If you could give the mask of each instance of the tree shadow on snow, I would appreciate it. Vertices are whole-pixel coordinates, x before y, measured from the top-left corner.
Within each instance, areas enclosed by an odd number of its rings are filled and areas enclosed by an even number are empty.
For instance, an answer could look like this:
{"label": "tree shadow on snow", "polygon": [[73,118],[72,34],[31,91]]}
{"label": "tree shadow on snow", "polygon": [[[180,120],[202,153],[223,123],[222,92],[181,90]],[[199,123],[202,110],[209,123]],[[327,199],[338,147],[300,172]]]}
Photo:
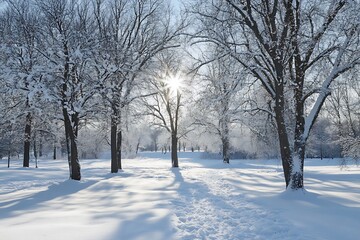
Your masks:
{"label": "tree shadow on snow", "polygon": [[117,230],[107,239],[151,239],[164,240],[173,239],[174,232],[171,228],[170,216],[165,216],[160,218],[154,214],[146,212],[148,213],[143,213],[137,216],[136,218],[123,221],[121,223]]}
{"label": "tree shadow on snow", "polygon": [[[355,206],[358,202],[338,196],[336,198],[336,192],[341,193],[345,193],[350,190],[347,189],[347,185],[343,183],[344,179],[354,180],[356,176],[343,176],[339,174],[314,174],[310,172],[305,172],[305,190],[294,191],[285,189],[282,184],[278,191],[271,192],[271,189],[277,189],[274,186],[274,181],[279,183],[282,178],[281,172],[278,176],[246,172],[241,172],[241,176],[235,179],[228,177],[226,179],[231,185],[235,186],[236,191],[245,193],[249,200],[264,207],[269,211],[277,214],[284,219],[288,219],[289,224],[300,227],[298,231],[307,232],[315,232],[323,239],[342,239],[355,229],[358,229],[358,217],[360,213],[360,208]],[[313,191],[326,191],[335,194],[335,195],[320,194]]]}
{"label": "tree shadow on snow", "polygon": [[98,181],[82,181],[66,180],[66,181],[54,184],[49,186],[48,189],[25,197],[20,199],[6,201],[0,204],[0,208],[2,208],[0,214],[0,218],[4,218],[9,217],[20,215],[25,212],[30,212],[28,211],[36,212],[37,207],[39,207],[47,202],[57,198],[64,199],[64,204],[65,204],[67,196],[78,192],[89,187]]}
{"label": "tree shadow on snow", "polygon": [[175,222],[176,228],[181,239],[217,239],[220,235],[222,239],[245,239],[243,238],[253,239],[257,238],[257,234],[256,229],[260,229],[267,224],[260,221],[254,221],[254,219],[262,219],[264,213],[259,211],[250,204],[247,203],[243,196],[239,195],[228,195],[221,191],[228,187],[222,181],[222,179],[210,178],[214,185],[220,184],[215,187],[204,182],[196,176],[192,177],[184,177],[180,169],[172,169],[174,176],[174,184],[178,186],[177,191],[180,198],[172,200],[172,210],[176,218]]}

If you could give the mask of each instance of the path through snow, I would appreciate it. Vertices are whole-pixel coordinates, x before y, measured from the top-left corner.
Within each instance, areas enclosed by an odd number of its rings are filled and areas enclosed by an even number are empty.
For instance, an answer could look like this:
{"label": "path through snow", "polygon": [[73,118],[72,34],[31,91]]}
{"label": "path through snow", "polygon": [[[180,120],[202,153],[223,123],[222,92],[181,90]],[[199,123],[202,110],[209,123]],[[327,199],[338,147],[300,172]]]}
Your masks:
{"label": "path through snow", "polygon": [[230,174],[240,174],[230,167],[221,168],[220,162],[219,164],[220,168],[207,168],[204,166],[200,166],[188,161],[183,161],[181,168],[173,171],[179,184],[178,195],[178,199],[173,202],[173,211],[176,216],[175,225],[178,229],[177,238],[186,240],[199,239],[303,239],[304,235],[298,235],[297,231],[293,231],[293,227],[275,213],[267,210],[251,202],[247,198],[224,178]]}

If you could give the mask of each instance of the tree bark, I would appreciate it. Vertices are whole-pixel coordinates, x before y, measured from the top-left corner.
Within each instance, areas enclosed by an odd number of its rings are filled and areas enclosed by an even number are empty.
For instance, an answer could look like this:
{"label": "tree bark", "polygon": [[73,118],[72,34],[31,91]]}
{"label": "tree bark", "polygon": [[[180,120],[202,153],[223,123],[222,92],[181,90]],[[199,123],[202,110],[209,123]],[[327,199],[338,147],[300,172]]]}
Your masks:
{"label": "tree bark", "polygon": [[304,166],[305,150],[305,144],[301,143],[295,143],[293,156],[292,160],[291,171],[291,177],[289,185],[292,189],[296,190],[299,189],[303,189],[304,185],[303,184],[303,170]]}
{"label": "tree bark", "polygon": [[79,121],[78,114],[76,113],[71,114],[71,120],[66,107],[63,107],[63,112],[65,128],[65,133],[67,141],[68,153],[68,157],[70,172],[70,179],[77,180],[81,180],[81,170],[78,156],[77,137],[78,127]]}
{"label": "tree bark", "polygon": [[31,113],[28,113],[26,116],[25,130],[24,143],[24,150],[23,163],[23,167],[29,167],[30,155],[30,150],[31,132],[31,126],[32,118]]}
{"label": "tree bark", "polygon": [[228,163],[229,165],[230,158],[229,149],[230,145],[229,141],[228,136],[223,136],[221,140],[222,140],[222,147],[223,161],[224,163]]}
{"label": "tree bark", "polygon": [[10,162],[11,156],[11,152],[12,151],[8,150],[8,168],[10,168]]}
{"label": "tree bark", "polygon": [[80,163],[79,165],[78,153],[77,142],[76,138],[70,138],[71,144],[71,163],[72,173],[71,173],[73,181],[74,180],[81,180]]}
{"label": "tree bark", "polygon": [[117,152],[117,118],[114,116],[112,116],[111,119],[111,173],[117,173],[119,168],[118,169]]}
{"label": "tree bark", "polygon": [[179,167],[178,159],[177,150],[178,141],[177,134],[172,134],[171,139],[171,153],[172,167],[176,167],[175,168]]}
{"label": "tree bark", "polygon": [[34,156],[36,160],[38,156],[37,146],[36,143],[36,139],[37,135],[36,137],[36,131],[34,131],[34,137],[33,146]]}
{"label": "tree bark", "polygon": [[276,122],[280,148],[280,152],[281,156],[284,175],[286,185],[286,189],[289,186],[291,170],[292,156],[289,139],[284,116],[284,109],[285,111],[284,102],[284,86],[281,82],[282,82],[282,70],[280,66],[278,66],[278,75],[280,75],[278,82],[276,85],[276,94],[274,112],[275,110],[275,118]]}
{"label": "tree bark", "polygon": [[37,135],[36,137],[36,132],[34,132],[34,137],[33,148],[35,160],[35,168],[38,168],[38,156],[36,139]]}
{"label": "tree bark", "polygon": [[43,155],[43,143],[41,134],[40,133],[39,144],[39,157],[42,157]]}
{"label": "tree bark", "polygon": [[69,131],[71,131],[71,130],[66,122],[67,117],[68,119],[67,112],[66,108],[63,107],[64,124],[65,132],[65,139],[67,155],[68,165],[69,167],[70,179],[72,179],[72,172],[71,157],[71,153],[70,142],[69,137],[70,139],[70,135]]}
{"label": "tree bark", "polygon": [[[230,152],[229,154],[230,149],[229,132],[229,125],[228,127],[229,122],[228,118],[224,116],[220,121],[221,129],[221,135],[222,146],[223,162],[225,163],[229,163],[230,159]],[[227,104],[226,107],[227,109]]]}
{"label": "tree bark", "polygon": [[120,129],[117,134],[117,143],[116,150],[117,148],[117,153],[116,153],[118,165],[118,169],[122,169],[122,152],[121,148],[122,144],[122,133],[121,129]]}
{"label": "tree bark", "polygon": [[55,142],[53,145],[53,160],[56,160],[57,158],[57,148]]}
{"label": "tree bark", "polygon": [[292,161],[292,157],[291,153],[290,146],[286,129],[286,125],[284,123],[284,118],[276,115],[277,129],[279,139],[280,151],[282,162],[283,169],[286,186],[286,189],[289,185],[290,181],[290,172],[291,174],[290,164]]}

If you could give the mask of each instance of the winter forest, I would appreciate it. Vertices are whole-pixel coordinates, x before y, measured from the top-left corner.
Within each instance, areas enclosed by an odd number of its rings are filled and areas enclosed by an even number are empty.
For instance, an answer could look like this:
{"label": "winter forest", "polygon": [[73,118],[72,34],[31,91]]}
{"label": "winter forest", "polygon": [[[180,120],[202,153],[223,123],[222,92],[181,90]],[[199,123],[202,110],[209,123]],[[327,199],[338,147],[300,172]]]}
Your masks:
{"label": "winter forest", "polygon": [[[186,0],[0,0],[0,239],[21,239],[28,236],[25,230],[31,227],[32,239],[64,239],[68,237],[83,239],[355,239],[360,233],[355,220],[360,212],[360,170],[357,163],[360,153],[360,2],[356,0]],[[346,230],[335,231],[338,222],[347,222]],[[68,231],[58,231],[69,220]],[[52,225],[41,233],[41,224]],[[25,232],[19,233],[16,224]]]}

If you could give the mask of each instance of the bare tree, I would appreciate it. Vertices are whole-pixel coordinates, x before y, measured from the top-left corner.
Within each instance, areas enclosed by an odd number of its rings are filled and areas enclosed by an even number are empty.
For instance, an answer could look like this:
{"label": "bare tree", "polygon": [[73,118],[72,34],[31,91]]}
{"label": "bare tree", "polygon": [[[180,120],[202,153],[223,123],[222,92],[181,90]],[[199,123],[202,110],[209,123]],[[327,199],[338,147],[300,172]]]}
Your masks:
{"label": "bare tree", "polygon": [[[95,15],[97,20],[98,30],[101,35],[102,43],[101,48],[103,52],[100,53],[102,61],[104,61],[108,64],[99,64],[98,68],[98,72],[102,75],[108,76],[104,85],[103,95],[107,102],[111,112],[111,172],[115,173],[122,168],[121,163],[122,127],[122,120],[125,108],[135,99],[142,96],[134,95],[134,90],[138,84],[139,74],[144,70],[155,55],[164,50],[175,46],[177,38],[185,26],[183,21],[176,25],[172,25],[175,22],[165,2],[161,0],[152,1],[148,0],[143,1],[137,0],[112,0],[107,3],[100,0],[95,1]],[[103,10],[104,6],[110,13]],[[110,70],[107,65],[111,66]]]}
{"label": "bare tree", "polygon": [[334,85],[332,93],[326,105],[328,119],[333,123],[336,128],[337,143],[340,144],[343,155],[354,159],[359,159],[360,154],[359,152],[360,124],[360,110],[359,106],[360,88],[358,79],[359,69],[356,68],[346,74]]}
{"label": "bare tree", "polygon": [[47,66],[50,77],[47,80],[46,88],[49,96],[51,96],[51,101],[56,104],[60,103],[62,118],[64,124],[70,174],[70,178],[76,180],[81,180],[80,166],[78,152],[78,132],[81,119],[88,116],[92,111],[91,102],[97,92],[97,86],[100,84],[94,76],[92,56],[96,45],[96,39],[94,35],[94,20],[90,14],[90,5],[86,2],[75,2],[51,0],[52,1],[38,1],[38,4],[42,18],[44,28],[43,31],[43,48],[40,50],[47,60]]}
{"label": "bare tree", "polygon": [[176,54],[171,53],[167,54],[163,54],[158,59],[159,65],[152,75],[152,79],[149,82],[151,91],[155,91],[157,94],[144,99],[144,103],[146,107],[146,114],[153,117],[153,125],[164,128],[170,133],[171,149],[171,155],[172,167],[178,167],[179,165],[177,151],[179,136],[179,128],[181,116],[180,108],[184,105],[181,104],[183,100],[182,95],[181,83],[183,76],[181,76],[181,70],[180,68],[181,64]]}
{"label": "bare tree", "polygon": [[225,163],[229,163],[230,159],[230,130],[235,123],[238,122],[240,111],[240,107],[243,102],[241,99],[241,89],[245,81],[246,74],[242,73],[242,66],[235,67],[238,63],[228,56],[222,56],[217,58],[210,57],[211,61],[205,65],[206,69],[198,72],[201,88],[200,97],[197,102],[201,110],[196,110],[197,115],[196,120],[197,124],[204,125],[208,131],[211,129],[218,135],[221,141],[223,160]]}
{"label": "bare tree", "polygon": [[[311,129],[326,99],[330,93],[330,85],[338,76],[352,68],[359,63],[359,53],[358,42],[359,28],[355,13],[359,7],[358,2],[342,1],[321,1],[321,8],[318,7],[320,1],[265,1],[261,0],[251,1],[239,1],[228,0],[222,1],[203,2],[196,12],[201,25],[200,30],[193,35],[200,41],[211,42],[233,57],[259,80],[271,98],[273,113],[276,123],[286,187],[293,189],[303,189],[303,175],[305,147]],[[323,71],[323,75],[313,79],[319,69]],[[215,31],[214,25],[222,27],[223,31]]]}
{"label": "bare tree", "polygon": [[19,119],[24,119],[24,136],[23,167],[29,167],[31,134],[32,123],[37,102],[36,97],[39,91],[39,83],[42,79],[42,75],[38,70],[41,57],[36,50],[37,44],[39,40],[39,22],[31,3],[31,1],[17,0],[6,0],[7,6],[3,13],[4,27],[4,48],[2,53],[6,58],[4,62],[4,68],[2,72],[5,81],[7,82],[8,92],[15,95],[18,102],[17,109],[23,108],[16,114]]}

